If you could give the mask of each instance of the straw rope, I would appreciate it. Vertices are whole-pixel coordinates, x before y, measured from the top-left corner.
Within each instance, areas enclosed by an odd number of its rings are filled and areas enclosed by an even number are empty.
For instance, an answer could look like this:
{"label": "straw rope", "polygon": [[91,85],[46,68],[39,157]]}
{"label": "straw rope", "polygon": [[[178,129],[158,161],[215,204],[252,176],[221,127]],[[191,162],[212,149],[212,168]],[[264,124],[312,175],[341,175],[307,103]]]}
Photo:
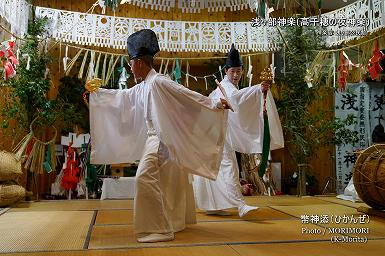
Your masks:
{"label": "straw rope", "polygon": [[51,155],[49,160],[51,165],[51,170],[55,170],[57,162],[56,161],[55,144],[57,133],[57,129],[53,126],[54,130],[54,134],[50,141],[45,142],[39,139],[34,135],[33,130],[33,125],[36,119],[31,122],[30,127],[30,132],[32,135],[33,144],[32,149],[24,165],[25,168],[30,170],[30,172],[40,173],[39,174],[43,173],[44,168],[43,165],[45,158],[46,147],[51,147]]}

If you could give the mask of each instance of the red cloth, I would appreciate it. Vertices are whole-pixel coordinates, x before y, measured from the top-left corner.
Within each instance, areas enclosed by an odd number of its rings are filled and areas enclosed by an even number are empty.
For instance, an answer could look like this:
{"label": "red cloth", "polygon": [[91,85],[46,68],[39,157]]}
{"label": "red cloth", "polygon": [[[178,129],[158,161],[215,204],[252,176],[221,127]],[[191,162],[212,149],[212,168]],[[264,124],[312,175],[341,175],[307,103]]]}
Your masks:
{"label": "red cloth", "polygon": [[14,44],[14,42],[10,40],[10,41],[3,42],[1,45],[0,52],[0,58],[2,58],[2,65],[4,69],[4,79],[7,80],[11,77],[15,76],[16,74],[16,67],[19,63],[19,61],[15,58],[13,50]]}
{"label": "red cloth", "polygon": [[375,80],[383,69],[380,65],[379,62],[385,58],[384,54],[379,50],[378,39],[374,42],[373,56],[369,59],[368,68],[369,73],[371,77],[371,79]]}
{"label": "red cloth", "polygon": [[64,171],[64,174],[61,181],[61,185],[64,189],[69,190],[75,190],[79,181],[80,171],[79,165],[79,161],[76,158],[76,153],[74,149],[70,146],[69,146],[67,154],[67,165]]}
{"label": "red cloth", "polygon": [[339,71],[340,73],[338,81],[339,87],[339,91],[345,91],[346,87],[347,80],[348,74],[348,68],[346,65],[346,59],[342,50],[340,53],[340,63],[337,69],[338,73]]}

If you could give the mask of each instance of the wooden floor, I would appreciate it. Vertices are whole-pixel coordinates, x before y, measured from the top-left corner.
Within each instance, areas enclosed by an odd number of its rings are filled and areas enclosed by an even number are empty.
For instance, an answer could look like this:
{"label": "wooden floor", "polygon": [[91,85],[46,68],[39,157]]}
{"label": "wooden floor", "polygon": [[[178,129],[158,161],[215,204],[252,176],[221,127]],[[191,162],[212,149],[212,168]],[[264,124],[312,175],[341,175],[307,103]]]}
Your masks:
{"label": "wooden floor", "polygon": [[[132,200],[102,200],[45,201],[29,203],[21,203],[5,211],[0,211],[0,255],[79,255],[96,255],[130,255],[134,256],[155,255],[200,255],[241,256],[272,255],[340,255],[357,255],[372,256],[382,255],[385,250],[385,219],[373,216],[367,216],[357,211],[358,206],[367,206],[363,203],[354,203],[330,197],[311,197],[278,196],[274,197],[246,197],[248,204],[261,206],[260,210],[249,214],[241,220],[233,208],[231,216],[209,216],[197,210],[198,223],[187,227],[184,231],[177,233],[174,241],[150,244],[139,244],[134,240],[132,221]],[[330,241],[339,238],[339,243]]]}

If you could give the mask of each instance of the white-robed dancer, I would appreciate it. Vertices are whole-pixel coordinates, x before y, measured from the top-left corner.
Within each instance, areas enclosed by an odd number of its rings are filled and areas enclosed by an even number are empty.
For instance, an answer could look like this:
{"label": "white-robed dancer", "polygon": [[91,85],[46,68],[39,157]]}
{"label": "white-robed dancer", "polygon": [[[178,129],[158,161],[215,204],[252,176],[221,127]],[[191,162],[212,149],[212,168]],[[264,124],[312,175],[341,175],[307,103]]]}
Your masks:
{"label": "white-robed dancer", "polygon": [[90,95],[90,121],[92,141],[91,162],[97,164],[130,162],[140,159],[136,177],[136,193],[134,203],[134,231],[139,242],[156,242],[174,240],[174,232],[183,230],[186,223],[195,223],[195,210],[191,184],[189,185],[187,176],[188,172],[212,179],[216,179],[223,149],[226,114],[221,108],[229,108],[225,100],[214,100],[192,91],[157,73],[152,67],[153,57],[159,50],[158,42],[155,34],[152,30],[144,29],[129,36],[127,42],[128,53],[130,57],[130,65],[135,78],[140,83],[130,89],[118,90],[100,89]]}
{"label": "white-robed dancer", "polygon": [[[268,115],[271,139],[270,150],[282,148],[284,144],[283,135],[280,121],[272,95],[268,90],[270,85],[266,82],[239,90],[238,85],[242,75],[243,64],[239,52],[232,46],[226,61],[226,77],[220,82],[228,97],[229,102],[235,112],[228,112],[226,139],[223,152],[223,158],[221,162],[220,169],[217,179],[214,181],[201,177],[195,176],[193,184],[196,203],[198,208],[205,210],[207,214],[228,215],[230,214],[224,210],[230,208],[237,207],[240,218],[250,211],[258,209],[258,207],[247,205],[242,194],[239,179],[239,170],[236,158],[235,151],[243,153],[262,153],[263,139],[263,93],[267,92],[266,106]],[[218,88],[208,96],[215,100],[223,96],[222,91]]]}

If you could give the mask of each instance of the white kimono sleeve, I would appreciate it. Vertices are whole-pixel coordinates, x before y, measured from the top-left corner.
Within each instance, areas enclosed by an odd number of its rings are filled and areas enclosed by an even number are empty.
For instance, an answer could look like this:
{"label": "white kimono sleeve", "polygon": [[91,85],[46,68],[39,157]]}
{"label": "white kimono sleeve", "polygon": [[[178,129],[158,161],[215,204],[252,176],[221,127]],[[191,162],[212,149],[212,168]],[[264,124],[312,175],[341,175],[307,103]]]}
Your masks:
{"label": "white kimono sleeve", "polygon": [[211,179],[216,179],[222,155],[225,135],[226,117],[225,111],[216,109],[216,102],[209,98],[186,88],[162,76],[158,76],[154,83],[152,88],[153,106],[153,116],[160,139],[167,147],[169,151],[170,158],[174,161],[182,168],[191,173]]}
{"label": "white kimono sleeve", "polygon": [[[229,99],[235,111],[236,112],[229,112],[228,118],[227,139],[234,150],[243,153],[262,153],[264,131],[263,116],[263,94],[259,85],[245,88],[233,92]],[[268,116],[271,140],[270,145],[270,150],[281,148],[284,146],[283,132],[277,110],[270,90],[267,94],[267,100],[266,105]]]}
{"label": "white kimono sleeve", "polygon": [[145,124],[144,115],[144,91],[143,86],[137,85],[129,89],[119,90],[114,90],[100,89],[90,95],[90,112],[91,150],[91,163],[96,164],[112,164],[132,162],[141,158],[146,138],[146,133],[147,129]]}

